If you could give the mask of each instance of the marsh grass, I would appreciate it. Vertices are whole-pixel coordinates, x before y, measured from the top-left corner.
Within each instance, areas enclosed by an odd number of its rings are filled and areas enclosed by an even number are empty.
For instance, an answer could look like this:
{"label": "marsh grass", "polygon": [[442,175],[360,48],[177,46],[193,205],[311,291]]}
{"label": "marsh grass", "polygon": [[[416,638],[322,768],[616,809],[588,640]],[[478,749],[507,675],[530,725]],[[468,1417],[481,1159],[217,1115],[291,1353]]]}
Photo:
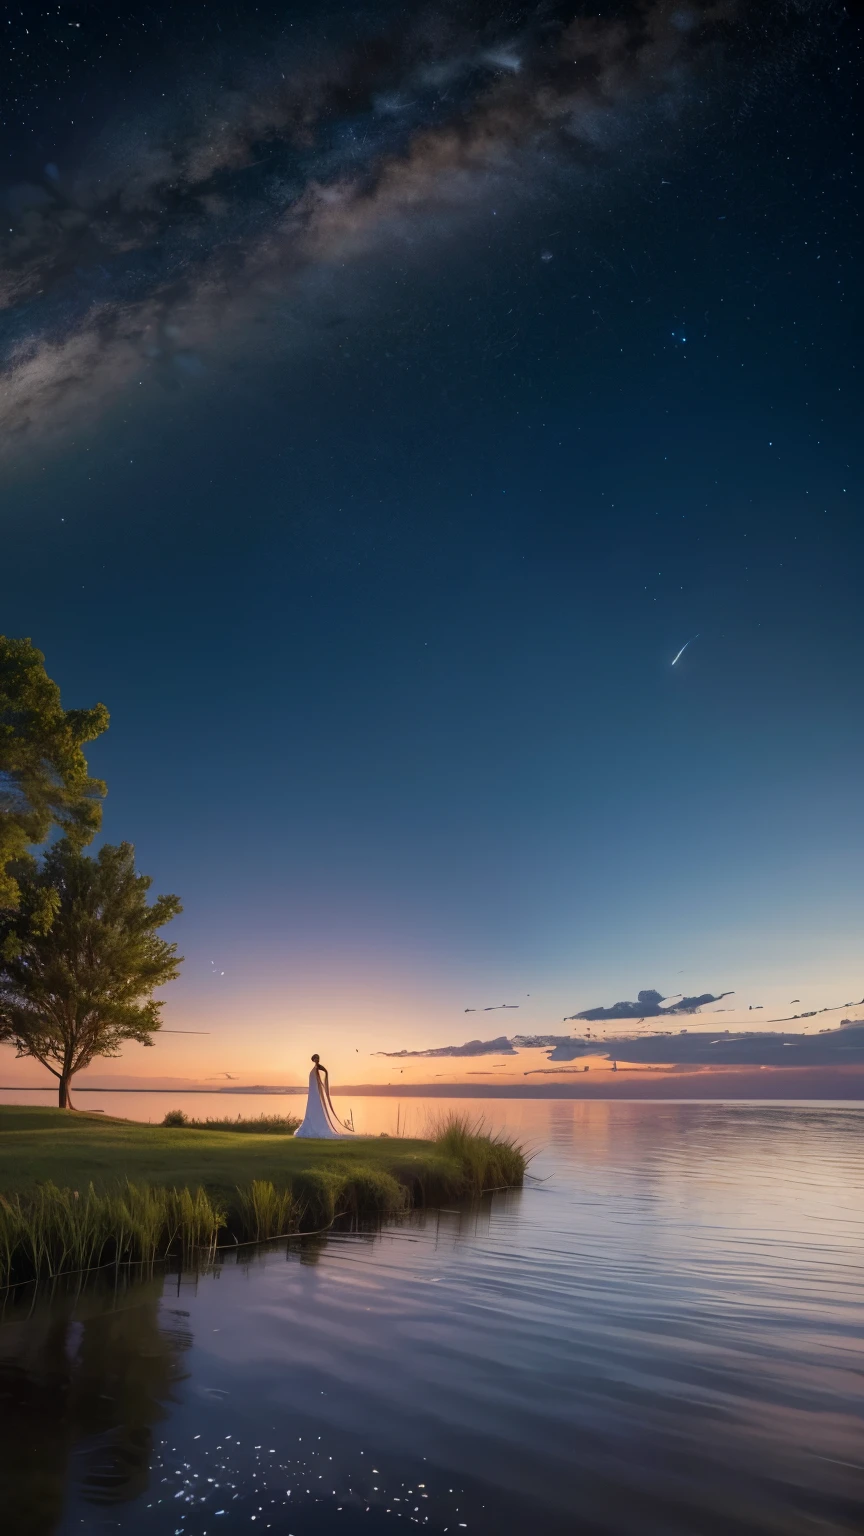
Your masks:
{"label": "marsh grass", "polygon": [[528,1161],[525,1151],[509,1133],[487,1131],[482,1120],[474,1122],[467,1116],[452,1112],[432,1122],[428,1130],[429,1137],[443,1154],[459,1165],[464,1181],[462,1193],[469,1196],[522,1184]]}
{"label": "marsh grass", "polygon": [[373,1219],[380,1221],[394,1219],[407,1211],[411,1204],[411,1191],[392,1174],[380,1169],[362,1165],[352,1167],[351,1172],[340,1188],[336,1198],[340,1206],[353,1223],[358,1224]]}
{"label": "marsh grass", "polygon": [[293,1135],[301,1123],[299,1117],[262,1114],[256,1117],[216,1118],[196,1119],[187,1117],[184,1111],[177,1109],[168,1112],[161,1123],[162,1127],[214,1131],[221,1131],[268,1135]]}
{"label": "marsh grass", "polygon": [[264,1177],[215,1193],[204,1186],[180,1187],[133,1181],[97,1189],[91,1183],[83,1194],[47,1180],[25,1195],[0,1196],[0,1285],[81,1274],[110,1265],[153,1264],[170,1258],[189,1268],[225,1247],[324,1230],[339,1219],[355,1227],[399,1218],[413,1206],[434,1206],[522,1183],[527,1157],[510,1136],[486,1132],[482,1124],[451,1114],[431,1127],[431,1144],[419,1150],[391,1144],[392,1160],[388,1169],[374,1164],[381,1145],[373,1138],[365,1155],[361,1143],[340,1145],[328,1167],[297,1167],[281,1185]]}
{"label": "marsh grass", "polygon": [[271,1181],[254,1180],[248,1190],[238,1189],[238,1209],[241,1217],[243,1229],[251,1241],[264,1241],[299,1230],[306,1210],[305,1204],[296,1198],[291,1189],[277,1190]]}
{"label": "marsh grass", "polygon": [[53,1278],[63,1273],[83,1273],[109,1264],[152,1263],[175,1254],[186,1260],[197,1250],[214,1248],[227,1216],[204,1189],[155,1188],[128,1183],[108,1192],[97,1192],[91,1184],[84,1194],[46,1182],[27,1198],[0,1196],[0,1285],[23,1279]]}

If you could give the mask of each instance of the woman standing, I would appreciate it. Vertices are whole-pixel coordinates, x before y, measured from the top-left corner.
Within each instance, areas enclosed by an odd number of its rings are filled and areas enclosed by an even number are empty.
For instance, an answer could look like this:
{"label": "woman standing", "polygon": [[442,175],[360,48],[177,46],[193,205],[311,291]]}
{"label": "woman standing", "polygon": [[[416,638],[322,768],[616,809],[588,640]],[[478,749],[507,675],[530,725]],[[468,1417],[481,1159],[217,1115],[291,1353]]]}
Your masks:
{"label": "woman standing", "polygon": [[312,1056],[313,1067],[310,1073],[307,1105],[304,1120],[295,1133],[296,1137],[333,1139],[350,1136],[350,1131],[337,1117],[330,1098],[329,1075],[318,1054]]}

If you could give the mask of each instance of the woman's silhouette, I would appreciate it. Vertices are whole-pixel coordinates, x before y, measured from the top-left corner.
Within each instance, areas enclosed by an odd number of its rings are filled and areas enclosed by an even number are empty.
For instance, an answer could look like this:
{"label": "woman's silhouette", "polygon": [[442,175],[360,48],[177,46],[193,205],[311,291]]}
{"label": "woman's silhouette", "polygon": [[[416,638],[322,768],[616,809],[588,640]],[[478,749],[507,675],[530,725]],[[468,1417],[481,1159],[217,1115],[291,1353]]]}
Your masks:
{"label": "woman's silhouette", "polygon": [[314,1054],[312,1058],[313,1066],[310,1073],[307,1105],[304,1120],[296,1132],[296,1137],[333,1139],[350,1135],[350,1131],[337,1117],[330,1098],[329,1075],[318,1054]]}

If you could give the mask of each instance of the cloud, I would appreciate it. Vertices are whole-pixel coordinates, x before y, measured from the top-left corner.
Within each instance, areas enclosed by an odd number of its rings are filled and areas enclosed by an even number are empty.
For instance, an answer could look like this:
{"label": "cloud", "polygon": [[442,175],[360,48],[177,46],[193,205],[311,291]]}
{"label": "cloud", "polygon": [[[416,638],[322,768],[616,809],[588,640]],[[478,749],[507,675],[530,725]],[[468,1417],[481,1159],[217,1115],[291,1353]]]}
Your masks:
{"label": "cloud", "polygon": [[451,231],[479,222],[494,199],[503,216],[563,175],[574,195],[653,151],[664,124],[680,139],[682,121],[703,102],[735,9],[732,0],[703,0],[686,8],[659,0],[630,8],[616,20],[552,13],[542,6],[497,37],[483,10],[417,13],[411,23],[366,32],[356,19],[343,42],[329,38],[237,69],[229,82],[223,66],[179,82],[157,109],[136,113],[130,127],[110,122],[70,166],[59,153],[37,182],[0,189],[5,212],[0,243],[0,411],[6,444],[96,418],[147,375],[173,388],[205,387],[214,358],[263,346],[260,321],[270,319],[296,349],[304,344],[304,324],[322,298],[316,276],[360,264],[383,249],[405,249],[417,261]]}
{"label": "cloud", "polygon": [[638,1037],[626,1036],[597,1039],[549,1035],[502,1037],[488,1041],[474,1040],[460,1046],[374,1053],[391,1059],[487,1056],[493,1054],[516,1055],[520,1049],[547,1048],[549,1062],[567,1062],[591,1055],[636,1064],[657,1064],[687,1066],[831,1065],[848,1066],[864,1063],[864,1020],[844,1020],[837,1029],[823,1030],[817,1035],[745,1031],[698,1033],[664,1031]]}
{"label": "cloud", "polygon": [[840,1028],[813,1035],[774,1032],[667,1033],[631,1038],[605,1039],[601,1042],[578,1040],[562,1043],[550,1052],[548,1059],[554,1062],[574,1060],[582,1056],[602,1053],[604,1057],[638,1065],[667,1064],[682,1066],[803,1066],[832,1065],[843,1067],[864,1064],[864,1022],[846,1021]]}
{"label": "cloud", "polygon": [[495,1054],[515,1055],[516,1051],[508,1038],[502,1036],[490,1041],[472,1040],[460,1046],[450,1046],[420,1050],[403,1050],[392,1052],[376,1052],[380,1056],[400,1058],[474,1057]]}
{"label": "cloud", "polygon": [[550,1049],[560,1045],[568,1045],[572,1043],[572,1036],[546,1035],[518,1035],[511,1038],[513,1046],[526,1049],[537,1048]]}
{"label": "cloud", "polygon": [[696,996],[680,996],[676,993],[673,998],[665,998],[655,989],[639,991],[636,1002],[620,1001],[608,1007],[599,1006],[587,1009],[568,1017],[565,1021],[587,1021],[635,1019],[693,1013],[706,1004],[717,1002],[733,993],[728,991],[717,995],[706,993]]}

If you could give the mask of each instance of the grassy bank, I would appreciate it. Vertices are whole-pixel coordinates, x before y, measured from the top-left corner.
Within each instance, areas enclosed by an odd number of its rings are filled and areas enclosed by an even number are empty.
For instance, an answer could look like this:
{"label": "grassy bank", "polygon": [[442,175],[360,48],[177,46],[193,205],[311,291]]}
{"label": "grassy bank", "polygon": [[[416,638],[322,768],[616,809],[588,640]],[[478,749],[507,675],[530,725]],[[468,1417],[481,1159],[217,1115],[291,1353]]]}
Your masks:
{"label": "grassy bank", "polygon": [[440,1204],[523,1181],[525,1157],[510,1141],[479,1132],[457,1117],[439,1124],[429,1141],[374,1138],[332,1142],[298,1141],[291,1135],[150,1126],[103,1116],[0,1105],[0,1283],[93,1268],[104,1263],[151,1262],[173,1256],[183,1261],[222,1245],[322,1229],[339,1217],[358,1222],[394,1217],[412,1206]]}

